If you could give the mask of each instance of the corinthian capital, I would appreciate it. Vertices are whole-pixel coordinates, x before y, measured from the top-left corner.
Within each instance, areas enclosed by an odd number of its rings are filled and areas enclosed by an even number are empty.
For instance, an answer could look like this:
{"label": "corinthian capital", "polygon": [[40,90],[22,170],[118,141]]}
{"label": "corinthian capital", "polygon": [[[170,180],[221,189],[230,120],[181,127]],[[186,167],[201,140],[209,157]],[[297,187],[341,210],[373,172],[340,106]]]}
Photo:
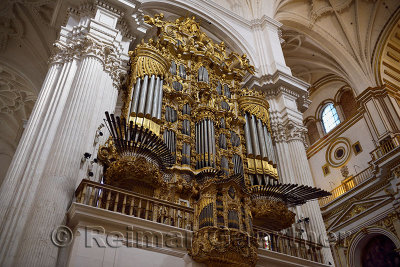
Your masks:
{"label": "corinthian capital", "polygon": [[69,61],[73,59],[82,59],[85,57],[93,57],[102,62],[105,71],[110,74],[114,81],[118,82],[120,75],[124,71],[123,65],[123,61],[117,46],[99,41],[89,36],[83,36],[83,37],[71,39],[68,43],[57,41],[54,45],[52,56],[50,58],[50,64],[57,63],[63,63]]}
{"label": "corinthian capital", "polygon": [[288,121],[282,123],[278,122],[273,122],[271,125],[273,135],[275,142],[289,142],[297,140],[303,142],[305,146],[307,145],[305,137],[305,135],[307,132],[307,128],[301,124],[293,121],[292,120],[288,120]]}

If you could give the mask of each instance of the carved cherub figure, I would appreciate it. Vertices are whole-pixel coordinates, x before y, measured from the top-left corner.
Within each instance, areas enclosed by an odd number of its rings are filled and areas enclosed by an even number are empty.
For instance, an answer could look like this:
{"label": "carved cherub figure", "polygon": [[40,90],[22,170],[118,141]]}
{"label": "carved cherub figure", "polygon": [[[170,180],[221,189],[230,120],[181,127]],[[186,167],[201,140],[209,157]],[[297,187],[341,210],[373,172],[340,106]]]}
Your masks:
{"label": "carved cherub figure", "polygon": [[162,27],[164,24],[163,17],[164,19],[164,14],[162,13],[158,14],[156,14],[153,18],[147,15],[144,15],[144,22],[150,25],[153,25],[157,27]]}

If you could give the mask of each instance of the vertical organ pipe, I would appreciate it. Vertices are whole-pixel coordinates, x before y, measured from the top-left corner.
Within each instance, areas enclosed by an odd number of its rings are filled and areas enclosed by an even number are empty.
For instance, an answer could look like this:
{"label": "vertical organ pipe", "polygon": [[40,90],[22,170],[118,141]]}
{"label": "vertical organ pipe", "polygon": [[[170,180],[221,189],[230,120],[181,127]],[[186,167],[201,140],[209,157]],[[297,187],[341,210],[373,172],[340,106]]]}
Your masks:
{"label": "vertical organ pipe", "polygon": [[191,159],[190,146],[189,144],[186,144],[186,150],[187,160],[187,164],[190,164],[191,160],[189,159]]}
{"label": "vertical organ pipe", "polygon": [[188,143],[187,150],[188,154],[187,152],[188,157],[188,164],[191,164],[191,147]]}
{"label": "vertical organ pipe", "polygon": [[139,103],[138,112],[137,112],[138,114],[143,115],[145,110],[146,98],[148,86],[148,77],[147,74],[144,78],[144,80],[141,89]]}
{"label": "vertical organ pipe", "polygon": [[250,124],[250,130],[252,142],[251,142],[253,147],[253,151],[255,156],[259,156],[260,154],[259,140],[258,139],[256,127],[255,120],[256,120],[254,115],[251,115]]}
{"label": "vertical organ pipe", "polygon": [[212,138],[212,121],[209,119],[207,119],[208,137],[207,144],[208,142],[209,152],[209,166],[211,166],[213,165],[213,161],[212,157],[213,155]]}
{"label": "vertical organ pipe", "polygon": [[275,164],[279,163],[277,161],[275,150],[276,149],[274,144],[273,143],[272,139],[270,134],[269,133],[269,137],[271,141],[269,142],[271,142],[272,152],[272,156],[274,164]]}
{"label": "vertical organ pipe", "polygon": [[160,77],[157,77],[155,86],[154,91],[154,98],[152,108],[151,116],[152,118],[156,118],[157,116],[157,112],[159,101],[159,93],[160,81]]}
{"label": "vertical organ pipe", "polygon": [[137,113],[137,109],[138,105],[140,91],[141,85],[141,78],[137,78],[137,81],[135,85],[134,92],[134,93],[131,104],[131,108],[130,112],[134,112]]}
{"label": "vertical organ pipe", "polygon": [[247,113],[245,115],[245,124],[244,128],[245,134],[246,146],[248,156],[250,154],[254,154],[252,147],[251,141],[250,130],[250,122]]}
{"label": "vertical organ pipe", "polygon": [[267,136],[269,145],[270,145],[271,161],[275,164],[277,163],[275,155],[274,146],[272,140],[271,135],[267,128],[265,127],[267,132]]}
{"label": "vertical organ pipe", "polygon": [[128,120],[131,112],[131,109],[133,100],[133,96],[136,90],[136,85],[138,82],[139,78],[137,78],[136,81],[135,86],[132,85],[132,88],[131,93],[129,97],[129,106],[127,110],[128,111],[127,118],[128,116]]}
{"label": "vertical organ pipe", "polygon": [[215,128],[214,123],[215,122],[211,121],[211,127],[212,125],[211,132],[211,136],[212,152],[213,162],[212,166],[215,167],[216,165],[216,150],[215,133]]}
{"label": "vertical organ pipe", "polygon": [[268,137],[268,130],[266,126],[267,125],[263,125],[263,129],[264,135],[266,141],[267,153],[268,160],[270,161],[274,160],[272,158],[271,147],[272,143],[271,145],[269,138]]}
{"label": "vertical organ pipe", "polygon": [[260,119],[256,118],[257,128],[258,139],[259,139],[261,155],[263,159],[267,157],[266,144],[266,140],[264,136],[262,121]]}
{"label": "vertical organ pipe", "polygon": [[204,166],[204,151],[203,142],[204,144],[203,140],[204,136],[203,127],[203,121],[200,121],[199,124],[199,131],[200,147],[200,156],[201,154],[200,159],[201,157],[200,162],[200,168],[203,168]]}
{"label": "vertical organ pipe", "polygon": [[159,93],[158,103],[157,110],[157,119],[161,119],[162,104],[163,94],[163,80],[161,80],[160,85],[159,89],[158,87]]}
{"label": "vertical organ pipe", "polygon": [[208,157],[209,153],[207,141],[208,141],[208,134],[206,120],[204,120],[202,121],[203,125],[203,143],[205,154],[205,166],[209,166],[209,159]]}
{"label": "vertical organ pipe", "polygon": [[196,169],[200,168],[199,167],[199,162],[197,154],[198,156],[199,154],[199,147],[198,149],[199,142],[198,125],[198,123],[195,123],[195,137],[196,143],[195,141],[196,157]]}
{"label": "vertical organ pipe", "polygon": [[147,95],[146,96],[145,115],[149,114],[151,118],[152,104],[154,100],[153,97],[154,93],[155,81],[155,76],[154,73],[151,77],[150,83],[148,87]]}

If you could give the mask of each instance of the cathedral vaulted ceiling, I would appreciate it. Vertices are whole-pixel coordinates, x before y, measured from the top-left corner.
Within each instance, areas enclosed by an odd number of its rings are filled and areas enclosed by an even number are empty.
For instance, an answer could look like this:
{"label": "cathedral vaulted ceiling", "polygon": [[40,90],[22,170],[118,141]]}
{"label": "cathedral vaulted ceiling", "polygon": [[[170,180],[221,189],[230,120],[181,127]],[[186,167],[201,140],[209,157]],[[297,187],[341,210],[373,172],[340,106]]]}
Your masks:
{"label": "cathedral vaulted ceiling", "polygon": [[[237,14],[249,20],[260,17],[265,14],[272,17],[284,24],[283,38],[290,42],[283,47],[288,66],[293,69],[294,74],[308,82],[312,83],[326,74],[342,76],[358,93],[370,86],[376,86],[375,75],[373,68],[375,53],[375,47],[386,24],[399,10],[400,2],[396,0],[388,0],[384,1],[372,0],[311,0],[307,1],[287,0],[271,0],[267,1],[255,0],[218,0],[217,3]],[[292,53],[297,45],[297,53]]]}
{"label": "cathedral vaulted ceiling", "polygon": [[[396,0],[380,1],[349,0],[345,1],[333,0],[315,0],[311,1],[280,1],[274,17],[289,28],[294,29],[310,38],[319,46],[323,48],[345,73],[342,77],[346,79],[351,86],[359,92],[370,86],[376,86],[375,76],[373,66],[376,44],[385,25],[396,12],[399,8],[400,3]],[[327,66],[321,69],[326,69],[332,61],[323,59],[320,63]],[[330,74],[337,74],[335,70]],[[304,56],[299,53],[299,58]],[[311,56],[309,61],[313,61]]]}

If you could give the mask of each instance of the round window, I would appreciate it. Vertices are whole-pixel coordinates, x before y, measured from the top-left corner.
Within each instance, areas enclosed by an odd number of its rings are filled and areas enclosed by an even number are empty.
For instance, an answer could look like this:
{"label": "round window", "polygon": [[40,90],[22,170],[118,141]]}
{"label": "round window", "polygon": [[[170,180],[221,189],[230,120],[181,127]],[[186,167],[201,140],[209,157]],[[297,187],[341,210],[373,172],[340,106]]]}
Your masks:
{"label": "round window", "polygon": [[345,152],[343,148],[344,147],[339,147],[341,148],[336,149],[335,153],[335,157],[338,159],[340,159],[344,156]]}

